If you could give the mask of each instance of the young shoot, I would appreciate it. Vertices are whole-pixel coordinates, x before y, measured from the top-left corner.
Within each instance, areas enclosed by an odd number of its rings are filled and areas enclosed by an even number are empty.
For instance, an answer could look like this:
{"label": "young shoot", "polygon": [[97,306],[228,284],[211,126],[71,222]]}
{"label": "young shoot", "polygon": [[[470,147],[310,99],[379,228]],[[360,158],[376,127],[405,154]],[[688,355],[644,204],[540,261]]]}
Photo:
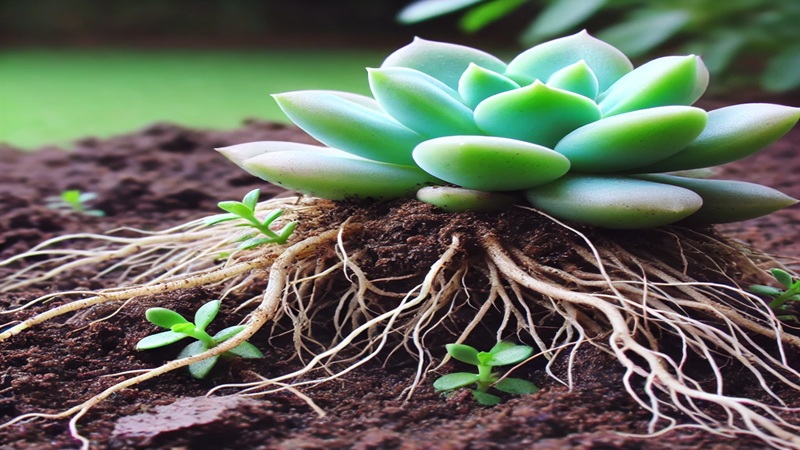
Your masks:
{"label": "young shoot", "polygon": [[105,215],[104,211],[97,209],[92,209],[87,206],[87,203],[97,198],[97,194],[92,192],[82,192],[76,189],[62,191],[58,196],[47,197],[46,202],[47,208],[75,212],[91,216],[100,217]]}
{"label": "young shoot", "polygon": [[[794,278],[787,272],[781,269],[773,268],[770,272],[777,282],[783,286],[783,289],[764,285],[753,285],[749,288],[751,292],[773,298],[767,305],[775,312],[778,313],[786,311],[791,306],[790,301],[800,301],[800,278]],[[783,320],[797,320],[797,317],[793,315],[782,315],[778,317]]]}
{"label": "young shoot", "polygon": [[493,367],[515,364],[527,359],[534,352],[532,347],[500,341],[488,352],[480,352],[468,345],[460,344],[447,344],[446,348],[449,355],[460,361],[477,366],[477,373],[459,372],[445,375],[434,381],[433,386],[436,390],[447,392],[472,385],[477,386],[471,391],[477,403],[487,406],[493,406],[500,402],[501,398],[487,392],[490,387],[509,394],[520,395],[533,394],[540,389],[529,381],[517,378],[505,378],[501,380],[497,373],[492,371]]}
{"label": "young shoot", "polygon": [[262,221],[254,216],[260,193],[260,189],[254,189],[246,194],[241,202],[237,201],[224,201],[218,203],[218,207],[228,213],[211,216],[205,219],[205,225],[210,226],[223,222],[240,219],[247,221],[239,226],[250,226],[262,234],[260,235],[246,235],[238,247],[239,250],[249,249],[268,243],[285,244],[297,225],[294,221],[287,224],[278,232],[273,231],[269,228],[275,220],[282,215],[283,210],[277,210],[270,212]]}
{"label": "young shoot", "polygon": [[[205,330],[218,313],[221,301],[215,300],[203,305],[196,311],[193,324],[177,312],[164,308],[151,308],[146,311],[146,319],[155,325],[170,330],[148,336],[140,340],[136,345],[136,350],[146,350],[166,346],[189,337],[197,340],[188,345],[181,351],[176,359],[187,358],[201,353],[231,338],[244,329],[244,325],[228,327],[211,336]],[[188,370],[193,377],[199,379],[205,378],[219,359],[219,354],[188,366]],[[263,353],[253,345],[248,342],[244,342],[221,355],[238,356],[244,358],[263,358]]]}

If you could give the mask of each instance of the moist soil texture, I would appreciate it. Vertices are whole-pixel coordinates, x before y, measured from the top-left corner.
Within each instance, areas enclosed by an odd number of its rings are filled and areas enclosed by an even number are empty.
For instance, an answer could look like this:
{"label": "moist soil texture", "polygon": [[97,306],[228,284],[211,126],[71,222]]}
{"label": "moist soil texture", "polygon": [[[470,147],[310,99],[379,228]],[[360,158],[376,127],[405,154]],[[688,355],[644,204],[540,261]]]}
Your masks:
{"label": "moist soil texture", "polygon": [[[621,382],[623,370],[609,355],[585,345],[575,362],[575,387],[570,391],[540,370],[522,367],[514,375],[531,380],[542,388],[535,396],[507,397],[496,407],[480,407],[466,390],[445,398],[433,390],[429,376],[408,401],[402,394],[415,377],[416,361],[398,352],[387,360],[373,360],[341,378],[304,391],[327,414],[322,418],[290,391],[255,397],[205,397],[206,391],[219,384],[258,380],[258,375],[275,376],[301,368],[288,332],[269,338],[263,330],[250,341],[265,352],[265,359],[223,359],[205,380],[195,380],[183,369],[121,391],[91,410],[79,421],[79,430],[96,448],[119,449],[532,449],[766,449],[765,443],[749,437],[725,437],[693,429],[681,429],[654,437],[642,437],[651,416],[627,394]],[[155,231],[216,213],[218,201],[238,199],[255,187],[262,188],[262,199],[286,193],[242,172],[212,149],[223,146],[261,140],[313,141],[300,130],[282,125],[252,121],[233,131],[203,131],[159,123],[131,134],[104,140],[90,138],[78,141],[73,149],[45,148],[31,154],[0,147],[0,259],[18,254],[46,239],[70,233],[99,233],[122,227]],[[195,288],[149,298],[138,298],[109,320],[91,321],[115,312],[115,304],[30,329],[0,344],[0,422],[28,412],[59,412],[126,378],[118,373],[155,367],[176,356],[178,347],[136,352],[134,343],[157,330],[142,318],[147,307],[164,306],[190,317],[199,305],[220,295],[212,289]],[[800,129],[796,128],[784,139],[756,155],[718,169],[718,177],[758,182],[800,198]],[[800,207],[793,207],[760,219],[716,227],[716,232],[770,253],[793,258],[800,254]],[[365,233],[364,241],[380,241],[385,232],[389,244],[376,254],[374,276],[390,276],[394,264],[425,264],[438,256],[439,245],[410,245],[410,238],[425,239],[428,231],[399,225]],[[36,420],[0,429],[0,449],[68,449],[80,446],[70,435],[66,420]],[[100,277],[88,266],[12,294],[0,294],[2,310],[55,290],[98,289],[116,286],[118,273]],[[70,188],[98,194],[90,206],[106,213],[103,218],[47,208],[44,200]],[[246,313],[226,302],[212,328],[236,324]],[[55,298],[49,305],[38,305],[16,317],[24,317],[65,301]],[[467,369],[462,363],[451,362],[437,371],[441,374]],[[725,379],[737,386],[737,370],[731,368]],[[799,395],[790,393],[789,404],[800,405]],[[0,267],[0,276],[7,276],[14,267]],[[430,252],[409,253],[409,248],[428,248]],[[343,205],[340,212],[360,205]],[[430,350],[440,357],[444,348]]]}

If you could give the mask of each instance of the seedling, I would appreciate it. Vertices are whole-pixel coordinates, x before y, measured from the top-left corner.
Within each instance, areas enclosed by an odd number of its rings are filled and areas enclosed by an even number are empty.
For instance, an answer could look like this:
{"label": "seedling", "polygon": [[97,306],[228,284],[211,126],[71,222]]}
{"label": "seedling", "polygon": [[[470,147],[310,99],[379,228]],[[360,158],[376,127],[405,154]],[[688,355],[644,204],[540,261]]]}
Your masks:
{"label": "seedling", "polygon": [[264,236],[254,235],[246,235],[238,247],[239,250],[249,249],[269,243],[284,244],[297,226],[297,222],[291,222],[287,224],[277,233],[269,229],[272,223],[283,214],[283,210],[275,210],[268,214],[262,221],[255,217],[255,209],[257,205],[260,193],[260,189],[254,189],[246,194],[241,202],[237,201],[224,201],[218,203],[218,207],[228,213],[215,215],[205,219],[205,225],[210,226],[223,222],[240,219],[247,220],[239,226],[249,226],[259,231]]}
{"label": "seedling", "polygon": [[471,390],[476,401],[481,405],[492,406],[500,402],[501,398],[487,392],[490,387],[509,394],[520,395],[533,394],[540,389],[529,381],[517,378],[505,378],[501,380],[497,373],[492,371],[493,367],[502,366],[518,363],[528,358],[534,352],[532,347],[500,341],[488,352],[480,352],[468,345],[460,344],[447,344],[446,348],[449,355],[460,361],[477,366],[478,373],[459,372],[448,374],[438,378],[433,384],[435,390],[448,392],[475,384],[476,388]]}
{"label": "seedling", "polygon": [[[187,358],[201,353],[229,339],[244,329],[244,325],[228,327],[211,336],[205,330],[218,313],[221,301],[215,300],[204,304],[196,311],[193,324],[177,312],[164,308],[151,308],[146,311],[146,319],[155,325],[170,330],[148,336],[139,341],[136,345],[136,350],[146,350],[166,346],[188,337],[198,340],[186,346],[175,359]],[[219,359],[218,355],[187,366],[190,373],[194,378],[204,379]],[[238,356],[244,358],[262,358],[264,354],[249,342],[244,342],[221,355]]]}
{"label": "seedling", "polygon": [[105,215],[104,211],[97,209],[92,209],[87,207],[87,203],[97,198],[97,194],[92,192],[82,192],[79,190],[76,189],[72,190],[66,190],[60,193],[60,195],[46,198],[48,208],[71,211],[91,216],[101,217]]}
{"label": "seedling", "polygon": [[[750,286],[749,290],[754,293],[767,296],[773,299],[767,304],[773,311],[778,312],[786,311],[790,306],[789,301],[800,301],[800,279],[794,278],[787,272],[781,269],[775,268],[770,271],[773,277],[782,285],[784,289],[763,285],[754,285]],[[792,315],[783,315],[778,317],[784,320],[797,320],[796,316]]]}

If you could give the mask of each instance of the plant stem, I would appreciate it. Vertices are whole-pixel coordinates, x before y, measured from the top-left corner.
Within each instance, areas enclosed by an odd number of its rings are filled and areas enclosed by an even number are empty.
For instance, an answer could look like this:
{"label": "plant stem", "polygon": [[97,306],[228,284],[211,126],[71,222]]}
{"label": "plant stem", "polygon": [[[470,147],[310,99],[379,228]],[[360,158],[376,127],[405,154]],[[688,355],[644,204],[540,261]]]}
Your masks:
{"label": "plant stem", "polygon": [[479,377],[477,383],[477,390],[481,392],[487,392],[490,386],[495,380],[495,378],[492,373],[492,367],[487,365],[478,365],[478,373]]}

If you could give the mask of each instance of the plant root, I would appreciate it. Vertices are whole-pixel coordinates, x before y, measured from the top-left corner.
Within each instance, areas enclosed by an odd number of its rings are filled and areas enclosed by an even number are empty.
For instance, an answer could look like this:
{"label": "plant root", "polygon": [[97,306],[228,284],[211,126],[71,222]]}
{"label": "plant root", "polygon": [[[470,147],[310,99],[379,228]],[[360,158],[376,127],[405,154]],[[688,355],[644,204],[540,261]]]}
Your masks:
{"label": "plant root", "polygon": [[[781,392],[800,390],[800,372],[790,365],[788,353],[800,353],[800,338],[784,331],[781,323],[760,299],[737,285],[737,280],[762,276],[764,263],[777,264],[763,255],[747,254],[734,244],[703,231],[672,227],[650,232],[674,244],[666,254],[654,255],[650,249],[627,247],[623,236],[590,235],[528,207],[513,211],[511,226],[497,227],[496,218],[478,215],[458,218],[412,201],[387,206],[390,211],[345,205],[338,216],[326,210],[333,204],[315,199],[281,199],[262,202],[258,211],[279,207],[287,210],[286,220],[299,220],[304,231],[287,246],[266,246],[242,253],[233,250],[242,230],[234,222],[206,229],[197,221],[164,232],[136,238],[81,236],[106,242],[95,250],[62,250],[53,246],[71,242],[67,237],[51,240],[0,265],[19,264],[46,257],[21,268],[14,277],[0,281],[0,291],[17,291],[89,264],[103,267],[103,277],[119,271],[121,287],[92,292],[52,293],[2,312],[19,314],[37,303],[77,294],[86,297],[49,308],[0,332],[0,341],[61,316],[108,302],[126,303],[138,298],[198,286],[212,286],[224,292],[253,289],[252,273],[269,271],[264,293],[241,304],[240,309],[256,302],[241,333],[202,354],[169,362],[131,377],[58,414],[31,413],[18,416],[0,427],[34,418],[69,419],[70,432],[87,449],[90,441],[78,433],[77,423],[88,410],[118,391],[232,349],[264,328],[274,337],[281,332],[277,324],[289,324],[300,369],[275,377],[219,386],[211,390],[236,389],[240,395],[264,395],[288,389],[322,414],[302,390],[344,376],[373,359],[404,352],[417,361],[416,375],[404,393],[408,401],[429,373],[448,360],[440,349],[442,331],[450,337],[448,342],[465,342],[480,328],[491,326],[498,341],[513,335],[538,347],[548,375],[573,388],[575,362],[583,345],[592,345],[613,356],[625,370],[620,382],[635,401],[652,415],[647,432],[652,436],[683,427],[694,427],[726,436],[751,435],[778,449],[800,449],[800,425],[784,418],[783,412],[799,410],[782,400]],[[395,261],[389,274],[380,273],[381,261],[399,257],[392,242],[412,242],[407,234],[392,239],[394,220],[407,221],[399,226],[409,231],[429,227],[425,243],[403,257],[413,261]],[[738,397],[726,391],[724,366],[733,363],[743,367],[768,401]],[[566,380],[554,371],[554,362],[566,360]],[[531,223],[529,233],[514,227],[520,217]],[[216,258],[219,253],[231,253],[224,262]],[[405,263],[405,274],[396,270]]]}

